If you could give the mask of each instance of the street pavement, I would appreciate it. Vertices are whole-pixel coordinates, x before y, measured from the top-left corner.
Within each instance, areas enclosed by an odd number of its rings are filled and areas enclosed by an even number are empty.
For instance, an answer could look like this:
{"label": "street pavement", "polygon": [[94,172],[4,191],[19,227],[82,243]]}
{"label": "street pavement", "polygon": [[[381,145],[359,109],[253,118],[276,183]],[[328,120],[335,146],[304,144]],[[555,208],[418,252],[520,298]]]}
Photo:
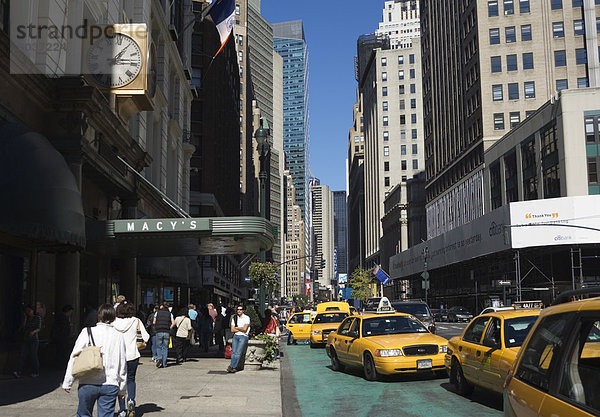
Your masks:
{"label": "street pavement", "polygon": [[[280,385],[280,361],[275,361],[263,370],[245,370],[232,374],[225,372],[230,361],[217,354],[214,345],[208,353],[200,353],[197,347],[192,347],[192,357],[188,362],[178,365],[170,358],[168,368],[158,369],[147,355],[141,358],[136,377],[137,387],[137,416],[177,417],[182,416],[228,416],[259,417],[282,416],[282,399]],[[27,376],[17,379],[12,376],[0,375],[0,417],[68,417],[75,416],[78,402],[76,384],[69,395],[60,387],[64,376],[64,370],[52,370],[42,368],[40,377],[34,378]]]}

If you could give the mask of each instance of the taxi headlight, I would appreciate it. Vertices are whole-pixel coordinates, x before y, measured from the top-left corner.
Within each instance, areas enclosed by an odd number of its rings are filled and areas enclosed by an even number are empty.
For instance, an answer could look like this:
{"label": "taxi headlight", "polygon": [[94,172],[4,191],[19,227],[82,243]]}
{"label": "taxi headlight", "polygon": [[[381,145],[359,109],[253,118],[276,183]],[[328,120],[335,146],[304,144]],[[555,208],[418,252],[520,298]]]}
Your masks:
{"label": "taxi headlight", "polygon": [[448,351],[448,346],[446,345],[440,345],[439,348],[439,353],[447,353]]}
{"label": "taxi headlight", "polygon": [[386,357],[403,356],[402,350],[400,349],[383,349],[381,350],[376,350],[375,352],[375,356],[382,357]]}
{"label": "taxi headlight", "polygon": [[315,331],[311,331],[311,335],[320,335],[321,333],[321,331],[317,330]]}

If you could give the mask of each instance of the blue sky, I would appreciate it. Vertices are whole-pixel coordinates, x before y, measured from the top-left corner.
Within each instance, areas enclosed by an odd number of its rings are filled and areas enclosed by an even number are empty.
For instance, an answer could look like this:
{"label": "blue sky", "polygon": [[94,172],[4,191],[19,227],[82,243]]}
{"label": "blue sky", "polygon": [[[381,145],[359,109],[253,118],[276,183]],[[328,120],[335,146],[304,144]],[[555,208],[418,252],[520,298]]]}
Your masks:
{"label": "blue sky", "polygon": [[354,57],[356,53],[356,43],[359,36],[376,30],[381,19],[384,1],[332,0],[322,0],[318,2],[310,2],[283,0],[261,0],[261,15],[271,23],[302,19],[309,52],[309,108],[310,166],[315,176],[321,180],[321,184],[329,185],[332,190],[345,190],[345,163],[347,156],[348,132],[352,124],[352,109],[355,101],[357,84],[354,77]]}

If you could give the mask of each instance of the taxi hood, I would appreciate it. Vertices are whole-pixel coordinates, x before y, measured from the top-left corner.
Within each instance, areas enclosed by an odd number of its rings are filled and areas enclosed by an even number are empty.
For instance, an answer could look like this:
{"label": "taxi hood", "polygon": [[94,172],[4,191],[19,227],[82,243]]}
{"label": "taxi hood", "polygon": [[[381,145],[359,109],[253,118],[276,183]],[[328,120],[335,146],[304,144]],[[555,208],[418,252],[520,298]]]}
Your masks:
{"label": "taxi hood", "polygon": [[385,349],[393,349],[408,346],[426,344],[447,345],[447,340],[439,336],[434,335],[430,333],[408,333],[406,334],[387,335],[375,336],[370,336],[365,339]]}

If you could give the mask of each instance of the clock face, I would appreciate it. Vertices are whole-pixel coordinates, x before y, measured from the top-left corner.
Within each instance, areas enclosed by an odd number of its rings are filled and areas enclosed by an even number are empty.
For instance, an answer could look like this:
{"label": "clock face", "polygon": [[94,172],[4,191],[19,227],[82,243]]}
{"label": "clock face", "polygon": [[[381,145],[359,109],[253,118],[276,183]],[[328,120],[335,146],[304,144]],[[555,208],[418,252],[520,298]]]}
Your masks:
{"label": "clock face", "polygon": [[93,77],[96,82],[102,85],[114,88],[122,87],[133,81],[139,75],[142,65],[142,56],[140,48],[136,42],[129,36],[120,33],[116,33],[112,36],[103,38],[94,43],[87,53],[87,65],[89,74]]}

